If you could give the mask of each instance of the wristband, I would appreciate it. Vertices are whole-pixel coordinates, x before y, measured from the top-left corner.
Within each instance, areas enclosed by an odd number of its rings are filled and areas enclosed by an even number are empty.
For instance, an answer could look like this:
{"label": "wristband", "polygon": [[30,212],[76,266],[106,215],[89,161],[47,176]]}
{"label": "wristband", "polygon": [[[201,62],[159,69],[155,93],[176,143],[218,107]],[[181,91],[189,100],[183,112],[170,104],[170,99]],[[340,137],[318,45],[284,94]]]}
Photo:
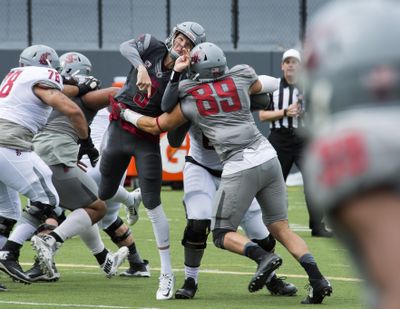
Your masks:
{"label": "wristband", "polygon": [[161,127],[159,123],[159,117],[157,117],[156,120],[156,124],[158,128],[160,131],[160,132],[164,132],[164,131]]}
{"label": "wristband", "polygon": [[287,117],[287,109],[284,109],[284,114],[283,112],[284,117]]}
{"label": "wristband", "polygon": [[127,108],[124,112],[124,117],[125,121],[132,123],[136,128],[137,126],[137,122],[139,119],[139,118],[143,117],[143,115],[128,109]]}
{"label": "wristband", "polygon": [[174,70],[173,70],[171,75],[170,77],[170,81],[173,82],[179,82],[180,77],[181,73],[182,72],[178,72]]}

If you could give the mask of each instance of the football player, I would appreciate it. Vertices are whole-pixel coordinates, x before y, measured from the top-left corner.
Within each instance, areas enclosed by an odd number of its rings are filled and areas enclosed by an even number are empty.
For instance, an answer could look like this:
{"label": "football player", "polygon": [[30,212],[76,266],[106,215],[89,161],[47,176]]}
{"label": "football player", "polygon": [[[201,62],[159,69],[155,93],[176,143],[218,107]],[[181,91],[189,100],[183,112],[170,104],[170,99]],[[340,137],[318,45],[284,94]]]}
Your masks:
{"label": "football player", "polygon": [[396,1],[358,1],[335,1],[327,5],[311,20],[305,45],[305,60],[307,72],[308,98],[313,141],[306,156],[306,176],[310,184],[311,196],[316,204],[326,211],[335,233],[353,256],[366,285],[365,302],[372,308],[397,308],[400,303],[398,288],[400,284],[400,269],[397,264],[400,259],[400,246],[397,238],[400,234],[400,199],[399,195],[400,151],[399,117],[400,109],[400,42],[393,37],[400,25],[400,4]]}
{"label": "football player", "polygon": [[[44,45],[33,45],[23,50],[19,58],[20,66],[11,70],[4,79],[0,86],[0,125],[2,132],[0,139],[0,164],[2,171],[0,181],[1,208],[20,207],[19,203],[15,203],[19,192],[30,199],[30,206],[26,208],[22,216],[26,220],[42,223],[49,217],[54,216],[54,210],[59,202],[59,197],[52,181],[52,173],[50,169],[36,153],[32,151],[32,138],[45,125],[52,110],[56,110],[63,114],[71,121],[74,132],[83,141],[88,139],[88,126],[84,114],[75,103],[62,93],[63,83],[61,76],[57,70],[59,66],[59,58],[54,49]],[[19,253],[23,240],[10,237],[0,252],[0,269],[16,280],[25,283],[30,283],[30,278],[23,271],[18,261]],[[80,89],[84,92],[84,86]]]}
{"label": "football player", "polygon": [[[169,225],[160,198],[162,179],[162,170],[159,137],[144,132],[121,118],[118,111],[112,111],[111,116],[111,122],[107,132],[107,142],[103,150],[100,165],[100,170],[102,175],[99,187],[99,197],[103,200],[109,199],[116,193],[119,184],[128,166],[132,156],[134,156],[137,168],[143,203],[152,224],[161,262],[161,273],[159,279],[159,285],[156,295],[156,300],[167,300],[173,297],[175,279],[172,269],[170,253]],[[188,21],[181,23],[174,27],[170,35],[165,42],[158,40],[149,34],[140,35],[137,39],[132,39],[121,44],[120,49],[123,56],[127,58],[132,66],[128,74],[126,84],[111,101],[119,102],[135,110],[153,116],[162,115],[161,100],[164,92],[170,78],[175,61],[184,50],[189,50],[205,40],[205,29],[197,23]]]}

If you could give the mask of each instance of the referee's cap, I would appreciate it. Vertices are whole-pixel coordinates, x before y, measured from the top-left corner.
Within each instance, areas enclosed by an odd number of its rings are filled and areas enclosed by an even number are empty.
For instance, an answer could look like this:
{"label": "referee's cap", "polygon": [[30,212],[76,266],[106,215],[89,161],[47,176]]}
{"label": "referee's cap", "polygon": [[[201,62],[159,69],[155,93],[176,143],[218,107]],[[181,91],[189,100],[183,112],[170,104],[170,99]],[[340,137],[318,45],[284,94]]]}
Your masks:
{"label": "referee's cap", "polygon": [[301,58],[300,53],[298,50],[294,49],[290,49],[286,51],[285,51],[282,57],[282,62],[284,62],[287,58],[291,57],[296,59],[300,62],[301,62]]}

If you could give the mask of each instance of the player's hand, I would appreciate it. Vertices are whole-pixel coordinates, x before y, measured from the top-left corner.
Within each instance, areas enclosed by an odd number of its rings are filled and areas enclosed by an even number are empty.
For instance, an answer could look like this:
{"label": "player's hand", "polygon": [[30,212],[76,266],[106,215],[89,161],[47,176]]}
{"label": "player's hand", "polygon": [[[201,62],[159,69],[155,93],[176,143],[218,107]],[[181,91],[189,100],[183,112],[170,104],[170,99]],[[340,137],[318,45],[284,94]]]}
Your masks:
{"label": "player's hand", "polygon": [[182,72],[187,68],[189,67],[190,63],[190,55],[189,51],[185,48],[183,48],[182,51],[182,55],[181,55],[176,59],[173,70],[177,72]]}
{"label": "player's hand", "polygon": [[78,154],[78,161],[80,161],[85,154],[88,156],[92,167],[95,167],[98,161],[100,156],[99,152],[95,147],[90,136],[86,139],[79,139],[78,143],[80,147]]}
{"label": "player's hand", "polygon": [[150,98],[152,93],[151,94],[152,88],[152,83],[149,75],[146,68],[142,65],[140,65],[137,70],[138,70],[136,86],[138,87],[139,91],[144,92],[142,93],[147,93],[147,97]]}
{"label": "player's hand", "polygon": [[77,85],[79,89],[79,91],[78,96],[82,96],[91,91],[96,90],[100,88],[101,81],[92,76],[90,76],[86,78],[81,82]]}

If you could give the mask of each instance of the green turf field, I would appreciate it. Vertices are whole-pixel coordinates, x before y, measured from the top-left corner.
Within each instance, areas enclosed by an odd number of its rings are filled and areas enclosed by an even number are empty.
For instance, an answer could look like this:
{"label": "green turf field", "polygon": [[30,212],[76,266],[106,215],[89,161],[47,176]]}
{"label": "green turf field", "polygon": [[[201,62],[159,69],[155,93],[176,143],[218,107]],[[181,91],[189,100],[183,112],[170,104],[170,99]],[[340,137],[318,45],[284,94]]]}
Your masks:
{"label": "green turf field", "polygon": [[[313,305],[301,305],[300,302],[306,294],[305,287],[307,283],[305,273],[298,263],[279,244],[276,251],[283,257],[284,263],[277,271],[278,275],[286,276],[287,280],[295,284],[299,289],[297,296],[287,297],[272,296],[265,290],[250,294],[247,290],[248,283],[255,270],[255,265],[251,260],[214,247],[209,237],[208,247],[203,260],[198,292],[193,300],[180,300],[156,301],[155,294],[157,289],[160,264],[151,226],[143,207],[141,205],[139,222],[133,226],[133,231],[141,257],[150,260],[152,274],[151,278],[129,278],[115,277],[109,280],[105,277],[87,248],[83,245],[79,238],[68,240],[59,251],[56,257],[58,268],[61,273],[61,279],[55,283],[39,283],[27,285],[12,282],[5,274],[1,273],[0,281],[9,287],[9,291],[0,293],[0,308],[124,308],[280,308],[306,308]],[[330,280],[334,289],[333,295],[325,299],[323,308],[337,308],[346,309],[364,308],[361,299],[361,284],[351,264],[346,257],[346,252],[334,239],[312,238],[308,227],[308,216],[301,187],[289,187],[289,218],[291,226],[306,240],[322,271]],[[172,259],[176,277],[176,288],[183,283],[183,249],[180,243],[182,232],[185,225],[184,211],[181,203],[182,191],[170,191],[167,187],[162,194],[163,205],[170,222]],[[29,242],[25,244],[20,260],[25,271],[30,267],[34,254]],[[116,250],[106,234],[101,233],[108,248]]]}

